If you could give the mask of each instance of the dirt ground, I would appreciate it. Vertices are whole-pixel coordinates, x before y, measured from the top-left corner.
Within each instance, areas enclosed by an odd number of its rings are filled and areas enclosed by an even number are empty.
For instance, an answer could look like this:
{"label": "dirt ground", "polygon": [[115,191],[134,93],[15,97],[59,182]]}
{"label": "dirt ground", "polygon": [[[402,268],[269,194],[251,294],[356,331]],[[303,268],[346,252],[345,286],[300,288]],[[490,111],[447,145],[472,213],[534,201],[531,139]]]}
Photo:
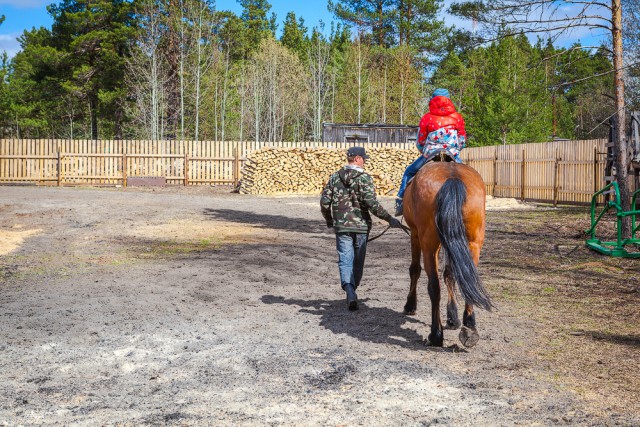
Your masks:
{"label": "dirt ground", "polygon": [[[395,229],[369,245],[359,312],[348,312],[338,281],[334,237],[321,220],[317,197],[247,197],[213,188],[119,189],[0,187],[0,425],[434,425],[640,425],[640,261],[604,257],[586,250],[580,231],[589,227],[586,208],[553,208],[490,200],[486,242],[479,271],[498,308],[492,312],[477,312],[481,342],[471,350],[460,347],[455,331],[445,331],[445,349],[423,346],[431,318],[424,274],[420,282],[418,315],[406,316],[402,311],[408,289],[409,238]],[[390,210],[393,200],[384,197],[383,204]],[[384,229],[379,221],[372,232]]]}

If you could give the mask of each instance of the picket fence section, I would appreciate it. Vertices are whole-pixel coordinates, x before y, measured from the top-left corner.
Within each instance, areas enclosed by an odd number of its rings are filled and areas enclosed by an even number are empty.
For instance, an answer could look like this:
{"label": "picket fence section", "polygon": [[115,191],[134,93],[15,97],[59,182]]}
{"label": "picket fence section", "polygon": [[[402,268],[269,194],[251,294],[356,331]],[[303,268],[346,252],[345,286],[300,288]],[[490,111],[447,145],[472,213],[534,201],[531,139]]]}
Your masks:
{"label": "picket fence section", "polygon": [[464,161],[477,170],[482,176],[486,185],[487,193],[496,197],[510,197],[528,200],[549,201],[554,203],[591,203],[592,194],[604,186],[604,169],[606,161],[606,139],[559,141],[550,142],[479,147],[462,150],[461,156]]}
{"label": "picket fence section", "polygon": [[[243,164],[250,153],[264,147],[301,148],[332,148],[347,149],[352,143],[303,142],[215,141],[88,140],[0,140],[0,183],[33,183],[43,185],[126,185],[129,177],[165,177],[167,184],[184,185],[196,185],[239,184]],[[513,197],[528,200],[550,201],[556,203],[589,203],[593,193],[603,186],[606,140],[584,140],[466,148],[462,153],[463,160],[483,175],[488,194],[498,197]],[[389,147],[404,149],[415,149],[413,143],[362,143],[366,148]]]}

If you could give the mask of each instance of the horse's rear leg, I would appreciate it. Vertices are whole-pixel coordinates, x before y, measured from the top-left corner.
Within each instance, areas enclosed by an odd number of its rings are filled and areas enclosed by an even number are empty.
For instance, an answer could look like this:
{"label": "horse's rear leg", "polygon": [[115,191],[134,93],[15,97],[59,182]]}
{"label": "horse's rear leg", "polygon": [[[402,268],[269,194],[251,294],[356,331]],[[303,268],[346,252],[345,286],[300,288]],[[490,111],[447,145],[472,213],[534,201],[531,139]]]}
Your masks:
{"label": "horse's rear leg", "polygon": [[459,339],[465,347],[472,347],[476,345],[479,340],[479,335],[476,327],[475,314],[473,308],[473,306],[469,304],[465,304],[465,310],[463,316],[463,326],[459,334]]}
{"label": "horse's rear leg", "polygon": [[424,253],[424,269],[428,276],[428,291],[431,302],[432,313],[431,332],[428,337],[429,344],[435,346],[443,346],[443,327],[440,316],[440,298],[441,292],[437,268],[437,251],[434,253]]}
{"label": "horse's rear leg", "polygon": [[459,319],[457,303],[455,291],[455,281],[452,273],[451,268],[448,263],[443,274],[445,282],[447,287],[448,295],[447,312],[447,316],[446,329],[450,329],[454,330],[460,328],[461,324]]}
{"label": "horse's rear leg", "polygon": [[410,273],[410,288],[406,303],[404,307],[404,313],[410,315],[414,315],[417,308],[417,283],[421,274],[421,264],[420,260],[421,254],[421,249],[419,239],[416,232],[412,232],[411,237],[411,245],[412,259],[409,271]]}
{"label": "horse's rear leg", "polygon": [[[476,326],[476,322],[474,310],[472,305],[465,302],[465,309],[463,315],[463,326],[459,334],[459,339],[465,347],[472,347],[476,345],[479,340],[479,335]],[[470,246],[470,250],[476,267],[478,266],[481,247],[483,243],[477,244],[472,243]]]}

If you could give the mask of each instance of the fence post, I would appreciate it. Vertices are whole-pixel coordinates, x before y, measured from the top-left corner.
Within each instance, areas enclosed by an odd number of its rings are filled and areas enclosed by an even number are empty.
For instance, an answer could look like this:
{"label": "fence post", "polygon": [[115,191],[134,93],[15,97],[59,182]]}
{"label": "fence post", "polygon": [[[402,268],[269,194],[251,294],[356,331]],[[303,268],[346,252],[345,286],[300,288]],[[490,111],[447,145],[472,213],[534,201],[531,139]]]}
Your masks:
{"label": "fence post", "polygon": [[558,161],[559,163],[558,154],[558,149],[556,146],[555,153],[554,169],[553,188],[553,206],[556,207],[558,202],[558,182],[559,166]]}
{"label": "fence post", "polygon": [[595,146],[594,147],[594,159],[593,180],[593,184],[594,182],[593,191],[594,193],[598,192],[599,188],[598,187],[598,181],[597,176],[598,178],[598,149],[597,145]]}
{"label": "fence post", "polygon": [[522,152],[521,173],[521,200],[524,201],[525,199],[525,149],[523,149]]}
{"label": "fence post", "polygon": [[126,151],[122,156],[122,164],[123,184],[123,188],[126,188],[127,186],[127,160]]}
{"label": "fence post", "polygon": [[189,173],[189,159],[188,154],[185,150],[184,165],[184,184],[185,188],[189,183],[188,179]]}
{"label": "fence post", "polygon": [[58,168],[57,173],[57,186],[59,187],[61,186],[62,176],[62,170],[61,157],[61,153],[59,149],[58,148],[57,165]]}
{"label": "fence post", "polygon": [[234,153],[234,163],[233,170],[234,184],[234,188],[238,186],[239,182],[240,172],[240,148],[238,144],[239,143],[236,143]]}
{"label": "fence post", "polygon": [[493,171],[493,177],[494,177],[492,196],[495,197],[496,195],[496,191],[498,180],[497,170],[498,150],[496,146],[494,150]]}

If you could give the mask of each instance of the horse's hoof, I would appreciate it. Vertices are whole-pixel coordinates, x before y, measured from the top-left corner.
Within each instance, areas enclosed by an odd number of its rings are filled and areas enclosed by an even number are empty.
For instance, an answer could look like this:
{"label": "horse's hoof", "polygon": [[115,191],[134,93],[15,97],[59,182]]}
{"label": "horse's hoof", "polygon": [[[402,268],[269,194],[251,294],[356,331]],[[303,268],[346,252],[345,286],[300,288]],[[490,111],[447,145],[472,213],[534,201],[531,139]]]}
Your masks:
{"label": "horse's hoof", "polygon": [[416,313],[416,308],[415,306],[413,307],[406,305],[404,307],[404,314],[409,315],[415,315]]}
{"label": "horse's hoof", "polygon": [[460,331],[459,335],[459,339],[462,344],[466,347],[472,347],[476,345],[479,340],[479,334],[475,328],[470,328],[466,326],[463,326]]}
{"label": "horse's hoof", "polygon": [[437,334],[435,337],[434,334],[429,334],[428,338],[424,342],[424,346],[443,347],[444,342],[442,334]]}
{"label": "horse's hoof", "polygon": [[446,324],[444,328],[444,329],[451,330],[456,330],[460,328],[462,324],[459,320],[456,322],[450,321],[452,320],[447,320]]}

